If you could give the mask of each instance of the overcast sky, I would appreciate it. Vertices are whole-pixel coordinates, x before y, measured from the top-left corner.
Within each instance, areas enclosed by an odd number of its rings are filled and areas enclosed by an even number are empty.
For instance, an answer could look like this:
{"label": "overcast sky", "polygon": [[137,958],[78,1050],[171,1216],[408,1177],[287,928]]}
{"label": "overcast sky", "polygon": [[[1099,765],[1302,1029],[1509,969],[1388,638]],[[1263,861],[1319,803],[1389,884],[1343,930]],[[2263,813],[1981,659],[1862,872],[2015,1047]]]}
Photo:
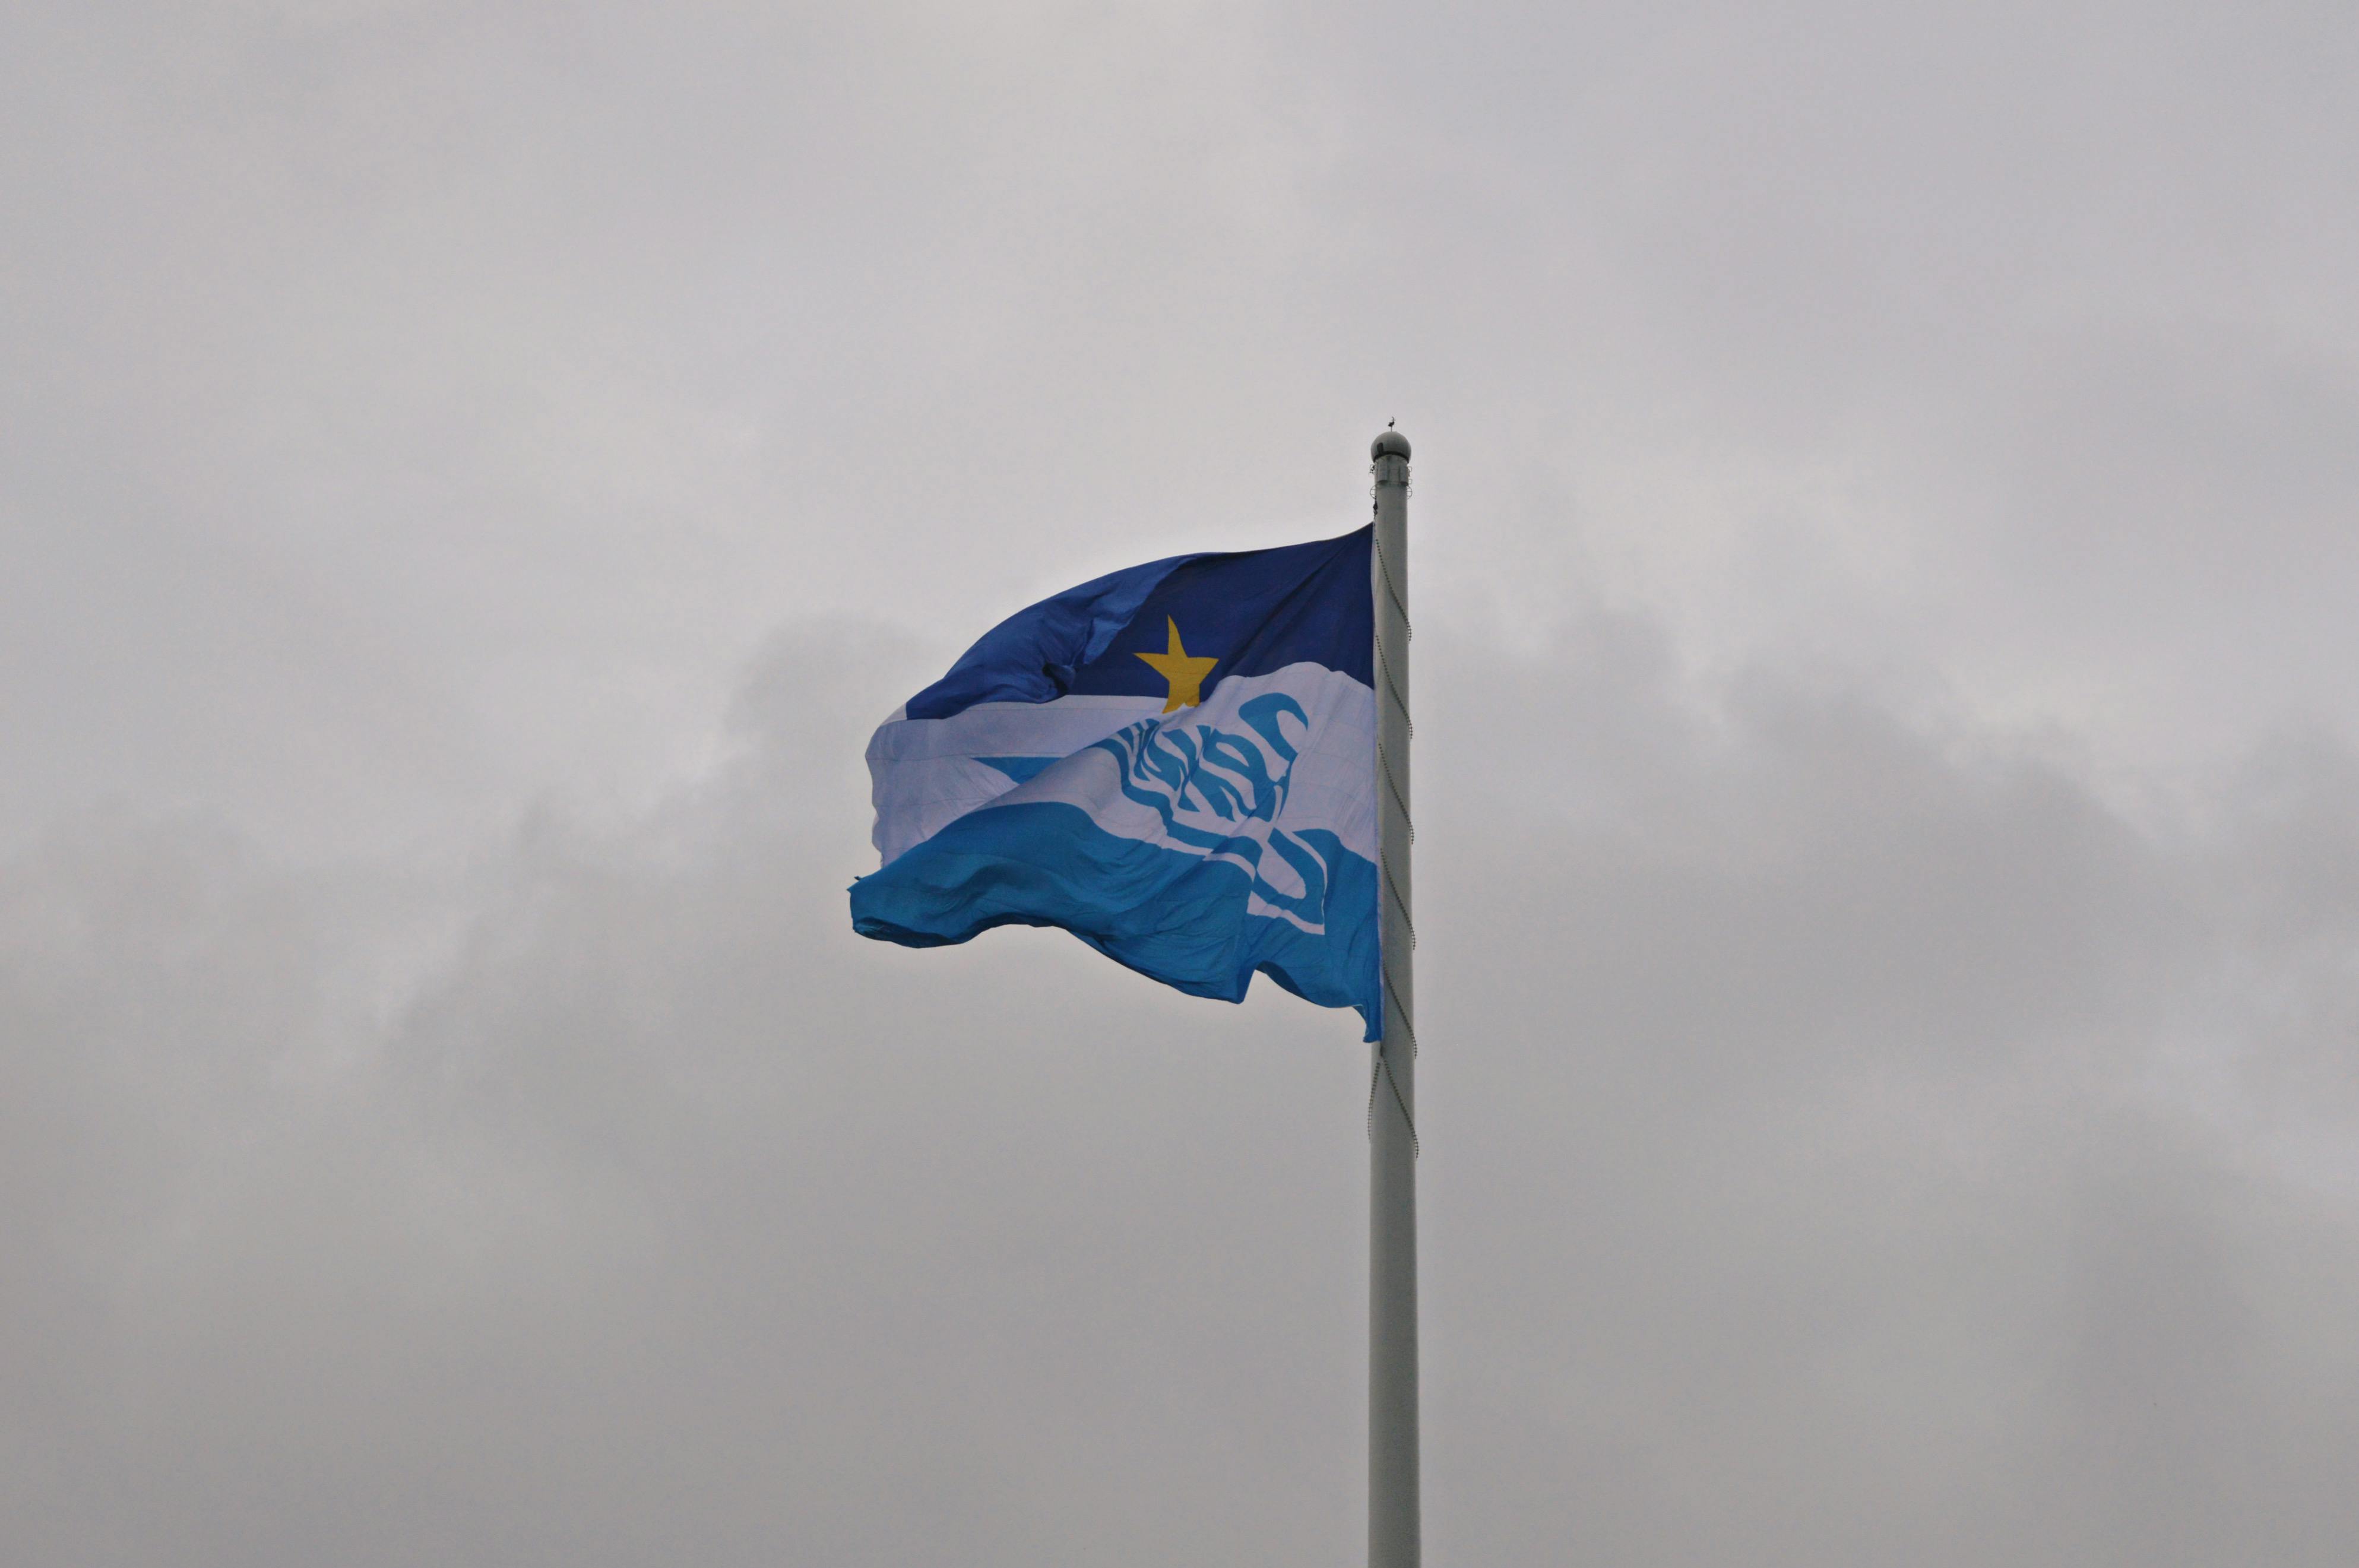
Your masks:
{"label": "overcast sky", "polygon": [[0,1533],[27,1564],[1348,1563],[1363,1551],[1366,1060],[1355,1020],[1262,988],[1240,1009],[1171,994],[1048,931],[917,953],[851,936],[842,889],[872,865],[862,748],[870,727],[1005,613],[1136,560],[1337,534],[1365,518],[1367,440],[1397,416],[1415,456],[1427,1550],[1434,1563],[2334,1565],[2359,1551],[2359,15],[2347,3],[1598,5],[436,4],[397,0],[28,1],[0,25]]}

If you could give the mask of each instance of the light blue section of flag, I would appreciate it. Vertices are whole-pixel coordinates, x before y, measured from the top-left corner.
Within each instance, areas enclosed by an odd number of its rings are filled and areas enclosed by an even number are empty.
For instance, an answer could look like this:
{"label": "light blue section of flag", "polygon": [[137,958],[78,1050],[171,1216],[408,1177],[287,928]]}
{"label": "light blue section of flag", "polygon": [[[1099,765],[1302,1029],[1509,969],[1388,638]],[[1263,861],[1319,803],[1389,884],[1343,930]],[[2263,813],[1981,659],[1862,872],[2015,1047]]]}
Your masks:
{"label": "light blue section of flag", "polygon": [[992,807],[962,818],[886,873],[862,879],[853,888],[854,924],[863,934],[919,947],[962,942],[996,925],[1060,926],[1118,962],[1192,995],[1239,1002],[1256,971],[1319,1006],[1359,1007],[1364,1017],[1382,1018],[1368,979],[1376,969],[1375,866],[1315,829],[1292,846],[1301,866],[1314,869],[1302,909],[1320,918],[1317,929],[1283,914],[1252,913],[1256,884],[1276,892],[1266,880],[1234,859],[1206,857],[1117,836],[1102,829],[1080,808],[1053,801]]}

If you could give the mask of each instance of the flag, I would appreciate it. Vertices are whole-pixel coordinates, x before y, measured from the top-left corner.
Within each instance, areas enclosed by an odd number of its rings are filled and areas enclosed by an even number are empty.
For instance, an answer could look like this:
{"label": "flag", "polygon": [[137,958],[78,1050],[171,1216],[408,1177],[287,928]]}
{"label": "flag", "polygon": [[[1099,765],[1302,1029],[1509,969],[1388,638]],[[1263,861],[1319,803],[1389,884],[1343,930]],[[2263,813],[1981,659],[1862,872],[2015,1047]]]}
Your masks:
{"label": "flag", "polygon": [[918,947],[962,942],[999,924],[1060,927],[1123,964],[1190,994],[1241,1002],[1256,971],[1317,1005],[1358,1008],[1369,1040],[1379,1039],[1378,827],[1369,528],[1332,539],[1256,551],[1177,556],[1114,572],[1042,601],[1000,623],[876,731],[868,748],[881,868],[850,888],[853,928],[863,935]]}

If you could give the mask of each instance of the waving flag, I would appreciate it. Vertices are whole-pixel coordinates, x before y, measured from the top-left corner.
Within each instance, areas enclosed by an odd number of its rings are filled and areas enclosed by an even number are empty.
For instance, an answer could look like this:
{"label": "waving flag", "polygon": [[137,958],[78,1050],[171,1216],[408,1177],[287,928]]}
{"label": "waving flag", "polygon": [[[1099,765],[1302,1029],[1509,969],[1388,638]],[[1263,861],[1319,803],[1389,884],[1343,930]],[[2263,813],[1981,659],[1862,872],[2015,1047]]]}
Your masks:
{"label": "waving flag", "polygon": [[1318,1005],[1357,1007],[1374,1041],[1381,1030],[1370,528],[1332,539],[1259,551],[1179,556],[1109,574],[1041,602],[1005,620],[876,731],[868,749],[881,869],[852,886],[852,920],[860,934],[916,947],[962,942],[997,924],[1060,926],[1124,964],[1188,993],[1240,1002],[1256,970]]}

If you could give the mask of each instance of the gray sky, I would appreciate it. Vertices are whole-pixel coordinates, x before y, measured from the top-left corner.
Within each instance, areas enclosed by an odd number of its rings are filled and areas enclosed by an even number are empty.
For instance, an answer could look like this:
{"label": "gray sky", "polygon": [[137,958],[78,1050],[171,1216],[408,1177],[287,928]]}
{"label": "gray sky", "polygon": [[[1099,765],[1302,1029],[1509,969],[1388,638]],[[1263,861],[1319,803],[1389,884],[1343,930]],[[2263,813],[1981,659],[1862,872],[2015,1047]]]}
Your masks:
{"label": "gray sky", "polygon": [[1147,556],[1334,534],[1365,516],[1365,441],[1393,416],[1415,441],[1428,1551],[1435,1563],[2338,1564],[2359,1556],[2359,17],[2347,5],[1613,6],[448,5],[345,0],[31,5],[0,36],[0,1535],[40,1563],[1348,1563],[1361,1537],[1365,1061],[1353,1021],[1268,991],[1236,1010],[1169,994],[1046,931],[918,954],[852,937],[842,888],[866,868],[865,732],[999,615],[1057,587]]}

